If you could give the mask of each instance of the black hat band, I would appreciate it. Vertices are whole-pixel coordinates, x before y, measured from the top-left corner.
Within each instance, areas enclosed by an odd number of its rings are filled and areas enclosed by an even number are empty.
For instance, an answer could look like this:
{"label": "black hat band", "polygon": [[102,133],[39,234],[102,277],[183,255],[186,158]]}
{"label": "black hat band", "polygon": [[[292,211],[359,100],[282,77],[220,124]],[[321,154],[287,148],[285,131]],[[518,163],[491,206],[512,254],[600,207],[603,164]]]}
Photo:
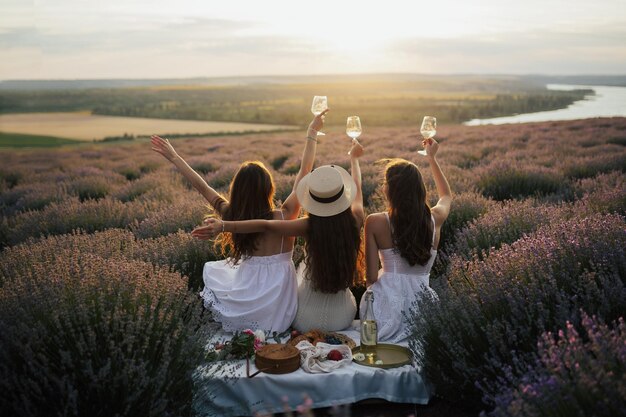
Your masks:
{"label": "black hat band", "polygon": [[336,194],[330,197],[322,198],[324,197],[318,197],[311,193],[309,189],[309,193],[312,199],[320,203],[331,203],[338,200],[342,195],[344,191],[344,186],[343,184],[340,190],[337,194]]}

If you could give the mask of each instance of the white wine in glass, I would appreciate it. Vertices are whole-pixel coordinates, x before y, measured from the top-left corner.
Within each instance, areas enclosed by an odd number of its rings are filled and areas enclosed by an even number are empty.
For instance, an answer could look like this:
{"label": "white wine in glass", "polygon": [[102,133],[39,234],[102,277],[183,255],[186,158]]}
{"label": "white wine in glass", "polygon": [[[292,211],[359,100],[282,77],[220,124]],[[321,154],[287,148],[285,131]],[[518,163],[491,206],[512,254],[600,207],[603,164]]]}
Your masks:
{"label": "white wine in glass", "polygon": [[[328,108],[328,103],[327,96],[314,96],[312,103],[311,110],[312,113],[316,116],[320,114],[325,110]],[[321,132],[317,132],[317,135],[325,135],[325,133]]]}
{"label": "white wine in glass", "polygon": [[[423,138],[425,139],[429,139],[434,137],[436,133],[436,118],[431,116],[425,116],[423,119],[420,131]],[[425,150],[421,150],[417,152],[425,157],[427,154]]]}
{"label": "white wine in glass", "polygon": [[362,129],[360,119],[358,116],[350,116],[347,118],[346,131],[347,135],[353,139],[354,139],[358,138],[361,134],[362,133]]}

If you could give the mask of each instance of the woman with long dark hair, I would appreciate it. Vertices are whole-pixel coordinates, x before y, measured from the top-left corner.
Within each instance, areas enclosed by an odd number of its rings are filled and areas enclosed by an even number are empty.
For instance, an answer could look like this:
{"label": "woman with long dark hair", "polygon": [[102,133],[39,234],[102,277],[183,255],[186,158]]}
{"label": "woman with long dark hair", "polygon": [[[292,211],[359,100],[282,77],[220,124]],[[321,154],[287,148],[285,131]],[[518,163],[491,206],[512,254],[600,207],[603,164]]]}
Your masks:
{"label": "woman with long dark hair", "polygon": [[[383,189],[387,204],[386,212],[370,214],[365,223],[366,280],[369,288],[374,294],[374,313],[378,326],[378,338],[382,341],[398,342],[407,338],[403,317],[408,312],[417,298],[426,294],[437,297],[429,286],[429,275],[437,253],[441,227],[448,216],[452,200],[452,196],[449,185],[435,157],[440,145],[433,139],[426,139],[424,145],[439,197],[438,203],[431,209],[427,203],[426,189],[420,171],[416,165],[403,159],[392,159],[387,165],[384,171],[384,184]],[[361,314],[364,314],[365,303],[362,299],[360,307]],[[379,258],[382,267],[379,271]]]}
{"label": "woman with long dark hair", "polygon": [[[224,235],[217,243],[226,259],[206,263],[203,272],[204,290],[200,293],[206,307],[212,311],[214,319],[219,322],[226,331],[237,331],[249,328],[282,332],[291,325],[297,310],[297,285],[292,257],[294,238],[269,230],[246,235],[242,234]],[[254,219],[294,219],[299,215],[300,207],[295,191],[302,178],[312,169],[316,151],[316,134],[323,126],[325,111],[313,119],[309,126],[300,169],[295,180],[293,191],[278,210],[274,206],[274,184],[271,174],[261,161],[247,161],[242,164],[232,180],[229,191],[230,199],[225,198],[217,192],[178,155],[167,139],[152,136],[152,149],[164,156],[175,165],[178,169],[205,198],[220,218],[231,221]]]}
{"label": "woman with long dark hair", "polygon": [[329,165],[318,167],[300,181],[296,191],[300,203],[308,213],[308,217],[289,221],[264,220],[230,221],[211,219],[206,226],[195,229],[192,234],[201,238],[207,238],[226,231],[235,235],[243,233],[274,232],[286,236],[303,236],[305,240],[305,259],[298,271],[298,308],[293,327],[303,332],[316,328],[328,331],[343,330],[350,325],[356,314],[356,302],[349,287],[358,280],[359,274],[357,262],[361,241],[360,232],[364,219],[363,198],[361,188],[361,173],[358,159],[363,153],[363,147],[355,140],[351,149],[351,174],[337,165]]}

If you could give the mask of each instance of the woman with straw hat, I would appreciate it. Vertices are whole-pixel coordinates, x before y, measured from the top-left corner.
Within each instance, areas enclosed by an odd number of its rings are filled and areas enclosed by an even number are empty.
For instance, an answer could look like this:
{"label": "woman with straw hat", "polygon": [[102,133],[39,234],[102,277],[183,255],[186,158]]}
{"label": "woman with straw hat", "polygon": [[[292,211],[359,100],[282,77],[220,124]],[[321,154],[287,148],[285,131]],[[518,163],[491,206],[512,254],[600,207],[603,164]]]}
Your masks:
{"label": "woman with straw hat", "polygon": [[357,260],[361,244],[360,231],[364,221],[364,215],[359,158],[363,153],[363,147],[355,140],[350,151],[352,175],[338,165],[328,165],[317,168],[301,180],[296,189],[298,200],[308,213],[307,217],[289,221],[271,220],[226,221],[215,219],[208,220],[207,225],[196,229],[191,233],[197,237],[204,238],[224,232],[237,234],[242,233],[254,233],[272,231],[287,236],[301,236],[305,238],[305,260],[298,271],[298,308],[293,327],[303,332],[316,328],[327,331],[343,330],[350,325],[356,314],[356,302],[349,288],[359,277]]}

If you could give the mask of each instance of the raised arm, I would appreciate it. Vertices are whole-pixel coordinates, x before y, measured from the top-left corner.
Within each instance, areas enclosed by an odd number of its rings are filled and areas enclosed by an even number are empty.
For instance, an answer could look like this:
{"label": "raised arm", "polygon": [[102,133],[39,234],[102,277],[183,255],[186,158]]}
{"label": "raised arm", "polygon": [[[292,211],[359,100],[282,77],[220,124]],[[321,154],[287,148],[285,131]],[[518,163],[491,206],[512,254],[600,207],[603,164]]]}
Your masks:
{"label": "raised arm", "polygon": [[441,225],[447,218],[450,210],[452,199],[452,193],[449,184],[438,163],[436,156],[439,146],[438,142],[433,139],[424,140],[424,146],[427,153],[427,157],[431,168],[439,199],[436,205],[431,210],[435,216],[438,225]]}
{"label": "raised arm", "polygon": [[205,221],[205,226],[194,229],[191,233],[194,237],[202,240],[206,240],[216,236],[220,233],[224,232],[237,233],[258,233],[270,231],[279,233],[285,236],[305,236],[308,226],[308,219],[304,218],[293,220],[253,220],[231,221],[224,221],[219,219],[211,218]]}
{"label": "raised arm", "polygon": [[168,140],[155,135],[151,137],[152,150],[162,155],[176,166],[180,172],[207,201],[218,213],[222,214],[227,207],[227,203],[222,196],[209,186],[203,178],[187,164],[185,160],[180,157]]}
{"label": "raised arm", "polygon": [[286,219],[293,219],[297,217],[300,209],[300,204],[297,198],[296,191],[298,185],[301,179],[309,173],[310,173],[313,168],[316,154],[317,136],[317,132],[322,129],[324,122],[324,118],[329,109],[327,109],[313,118],[309,126],[307,132],[307,137],[305,146],[302,157],[300,168],[295,180],[291,193],[282,205],[282,209]]}
{"label": "raised arm", "polygon": [[365,218],[362,189],[362,183],[359,159],[363,154],[364,152],[363,148],[355,138],[352,143],[352,147],[349,153],[351,160],[351,175],[356,184],[356,196],[351,207],[353,214],[357,220],[359,229],[363,225]]}

